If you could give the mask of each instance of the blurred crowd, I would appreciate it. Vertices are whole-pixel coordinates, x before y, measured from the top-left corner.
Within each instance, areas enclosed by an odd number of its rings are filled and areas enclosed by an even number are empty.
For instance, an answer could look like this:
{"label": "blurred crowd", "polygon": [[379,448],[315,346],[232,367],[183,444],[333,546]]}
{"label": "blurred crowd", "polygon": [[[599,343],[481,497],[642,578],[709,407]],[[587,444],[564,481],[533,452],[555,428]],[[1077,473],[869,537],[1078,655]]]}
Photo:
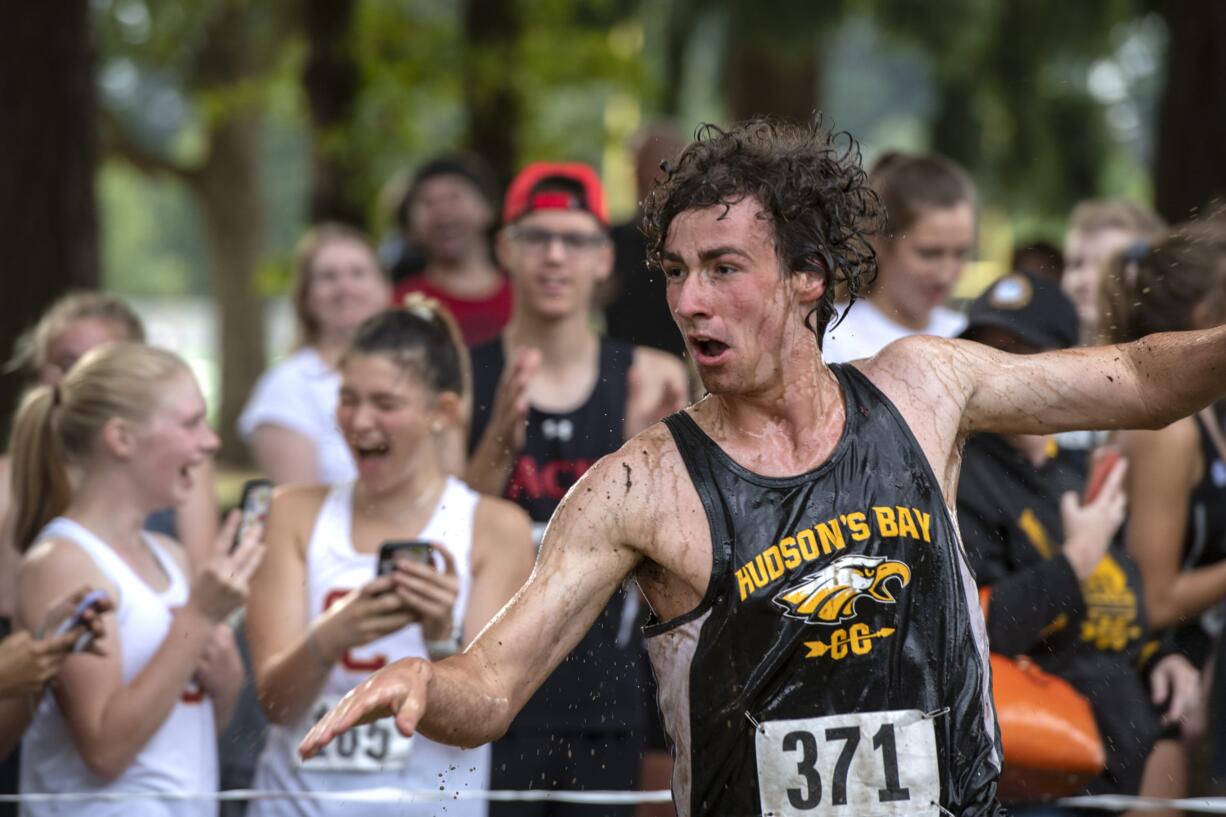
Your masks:
{"label": "blurred crowd", "polygon": [[[535,694],[504,737],[490,746],[459,749],[400,734],[384,720],[358,728],[321,757],[300,762],[294,748],[317,718],[373,670],[406,655],[439,660],[462,649],[531,576],[535,550],[553,509],[593,462],[700,395],[670,313],[662,271],[649,265],[638,223],[611,224],[601,180],[593,167],[566,161],[529,164],[500,192],[480,157],[452,154],[419,166],[395,211],[397,234],[377,248],[363,232],[341,224],[315,224],[298,244],[292,295],[298,341],[255,385],[238,424],[257,472],[279,486],[262,525],[244,527],[219,509],[213,459],[219,445],[193,374],[175,354],[145,345],[141,319],[119,297],[93,292],[67,293],[36,322],[12,357],[31,377],[0,472],[0,744],[7,792],[412,789],[667,789],[672,768],[640,630],[652,615],[633,584],[611,597],[586,637]],[[1083,791],[1164,796],[1213,793],[1226,779],[1226,682],[1214,682],[1226,589],[1226,406],[1216,406],[1162,429],[1034,437],[974,433],[966,442],[956,511],[995,653],[1026,657],[1088,699],[1105,751],[1105,766]],[[821,344],[827,363],[853,362],[913,333],[963,339],[1022,354],[1132,341],[1157,332],[1216,326],[1226,319],[1226,219],[1168,226],[1141,201],[1087,200],[1069,214],[1062,250],[1039,242],[1018,249],[1009,270],[970,304],[950,300],[977,243],[976,185],[960,167],[942,156],[886,153],[868,171],[887,218],[872,242],[880,270],[865,292],[847,292]],[[669,126],[647,128],[634,145],[639,201],[687,142]],[[447,815],[632,815],[636,807],[452,801]],[[25,814],[215,814],[216,804],[95,803],[83,806],[26,805]],[[345,813],[345,803],[270,799],[222,804],[226,814],[315,815]],[[429,541],[426,559],[376,564],[383,543]],[[435,805],[365,805],[362,814],[433,814]],[[1051,806],[1018,801],[1019,813],[1054,813]],[[638,806],[638,815],[671,814],[671,806]]]}

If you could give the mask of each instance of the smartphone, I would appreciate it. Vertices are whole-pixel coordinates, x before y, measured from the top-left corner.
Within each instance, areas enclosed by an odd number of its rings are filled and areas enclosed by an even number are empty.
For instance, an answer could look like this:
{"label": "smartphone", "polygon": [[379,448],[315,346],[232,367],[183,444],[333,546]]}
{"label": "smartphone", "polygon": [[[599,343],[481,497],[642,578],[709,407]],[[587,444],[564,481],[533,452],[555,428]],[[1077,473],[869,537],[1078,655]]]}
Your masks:
{"label": "smartphone", "polygon": [[1101,491],[1108,476],[1122,457],[1120,451],[1107,450],[1098,457],[1092,468],[1084,495],[1083,504],[1087,504],[1095,500]]}
{"label": "smartphone", "polygon": [[432,545],[428,541],[416,540],[393,540],[382,543],[379,550],[377,568],[377,575],[386,575],[392,573],[395,569],[396,559],[402,557],[422,565],[433,565]]}
{"label": "smartphone", "polygon": [[262,524],[266,521],[273,491],[273,484],[268,479],[255,479],[245,482],[240,503],[241,518],[230,550],[231,554],[238,547],[245,532],[254,524]]}
{"label": "smartphone", "polygon": [[[104,590],[93,590],[86,594],[78,603],[72,615],[57,628],[56,635],[62,635],[74,629],[83,625],[86,612],[97,607],[109,597]],[[77,653],[84,651],[93,643],[95,636],[92,630],[87,629],[79,635],[72,648],[72,652]]]}

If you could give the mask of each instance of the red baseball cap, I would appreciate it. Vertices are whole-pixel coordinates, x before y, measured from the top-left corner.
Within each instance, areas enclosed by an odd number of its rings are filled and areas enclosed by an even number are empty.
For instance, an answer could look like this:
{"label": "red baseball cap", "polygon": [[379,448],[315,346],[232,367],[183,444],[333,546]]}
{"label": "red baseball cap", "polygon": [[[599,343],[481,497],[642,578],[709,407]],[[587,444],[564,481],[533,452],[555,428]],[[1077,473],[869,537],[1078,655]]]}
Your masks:
{"label": "red baseball cap", "polygon": [[605,195],[597,173],[592,167],[581,163],[558,163],[538,162],[526,166],[512,181],[505,196],[503,218],[505,224],[510,224],[528,214],[540,210],[581,210],[589,213],[606,229],[609,225]]}

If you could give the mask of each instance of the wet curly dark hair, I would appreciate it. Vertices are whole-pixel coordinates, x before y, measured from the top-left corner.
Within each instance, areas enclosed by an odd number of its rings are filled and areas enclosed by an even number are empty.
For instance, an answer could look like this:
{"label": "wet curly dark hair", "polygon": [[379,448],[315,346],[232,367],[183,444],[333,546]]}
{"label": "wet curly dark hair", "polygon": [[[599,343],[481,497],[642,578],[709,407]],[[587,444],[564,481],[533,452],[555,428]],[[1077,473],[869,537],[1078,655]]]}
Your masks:
{"label": "wet curly dark hair", "polygon": [[757,200],[773,224],[778,258],[784,270],[818,272],[826,276],[827,287],[823,298],[805,318],[805,324],[820,341],[835,312],[836,290],[851,303],[870,285],[877,272],[876,255],[867,237],[882,227],[882,210],[877,194],[869,187],[857,143],[850,135],[825,129],[820,116],[804,126],[770,119],[753,119],[726,131],[710,123],[698,127],[695,140],[682,153],[675,166],[661,165],[667,176],[644,201],[642,228],[648,239],[650,264],[659,268],[670,223],[683,211],[721,205],[729,208],[748,196]]}

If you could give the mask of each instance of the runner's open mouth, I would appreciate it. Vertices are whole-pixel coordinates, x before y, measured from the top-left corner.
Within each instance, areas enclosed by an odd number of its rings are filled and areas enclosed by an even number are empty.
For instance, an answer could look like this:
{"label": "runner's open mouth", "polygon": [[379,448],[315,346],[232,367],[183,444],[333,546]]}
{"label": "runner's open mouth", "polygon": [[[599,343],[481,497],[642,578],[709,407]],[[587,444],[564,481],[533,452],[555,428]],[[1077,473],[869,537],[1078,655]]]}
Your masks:
{"label": "runner's open mouth", "polygon": [[707,339],[695,339],[693,342],[696,350],[704,357],[716,357],[729,348],[728,346],[720,341]]}

